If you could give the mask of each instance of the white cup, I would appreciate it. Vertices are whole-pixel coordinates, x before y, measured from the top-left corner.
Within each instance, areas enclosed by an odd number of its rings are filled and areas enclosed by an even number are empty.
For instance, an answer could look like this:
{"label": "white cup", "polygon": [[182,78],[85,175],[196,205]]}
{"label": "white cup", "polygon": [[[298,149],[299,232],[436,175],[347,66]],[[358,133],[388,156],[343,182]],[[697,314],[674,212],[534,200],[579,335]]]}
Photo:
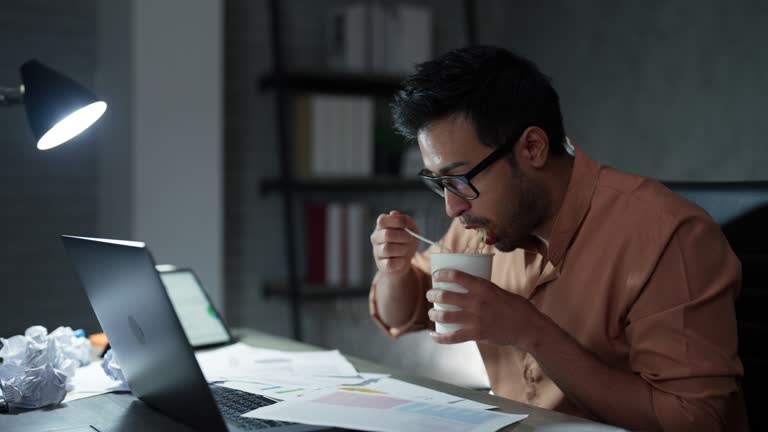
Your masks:
{"label": "white cup", "polygon": [[[455,269],[479,277],[489,280],[491,276],[492,266],[492,259],[494,254],[490,253],[482,254],[442,253],[433,253],[430,255],[431,263],[431,270],[432,274],[441,269]],[[458,284],[449,282],[433,282],[432,288],[464,293],[468,291]],[[454,324],[440,323],[436,322],[436,332],[441,334],[455,331],[463,327],[459,324]],[[462,310],[457,306],[448,304],[434,303],[435,310],[455,311]]]}

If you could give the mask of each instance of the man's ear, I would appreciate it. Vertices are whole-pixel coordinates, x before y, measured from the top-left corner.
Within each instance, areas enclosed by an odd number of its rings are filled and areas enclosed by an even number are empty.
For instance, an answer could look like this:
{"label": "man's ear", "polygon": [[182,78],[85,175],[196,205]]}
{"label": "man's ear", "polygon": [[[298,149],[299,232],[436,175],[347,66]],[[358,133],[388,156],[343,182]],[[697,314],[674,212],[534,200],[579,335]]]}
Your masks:
{"label": "man's ear", "polygon": [[526,129],[521,136],[517,156],[528,165],[534,168],[541,168],[545,166],[549,157],[549,141],[546,133],[543,129],[533,126]]}

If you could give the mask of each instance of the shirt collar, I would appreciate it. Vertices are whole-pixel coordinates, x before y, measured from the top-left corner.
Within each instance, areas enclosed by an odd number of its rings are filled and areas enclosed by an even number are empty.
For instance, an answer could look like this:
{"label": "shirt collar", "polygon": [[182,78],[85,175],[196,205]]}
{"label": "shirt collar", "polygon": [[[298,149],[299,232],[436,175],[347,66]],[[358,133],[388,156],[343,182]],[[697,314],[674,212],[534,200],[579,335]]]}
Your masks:
{"label": "shirt collar", "polygon": [[556,217],[550,236],[547,258],[555,267],[559,265],[569,246],[575,233],[581,224],[590,206],[599,175],[600,165],[593,160],[579,147],[573,146],[575,155],[573,169],[568,187],[561,207]]}

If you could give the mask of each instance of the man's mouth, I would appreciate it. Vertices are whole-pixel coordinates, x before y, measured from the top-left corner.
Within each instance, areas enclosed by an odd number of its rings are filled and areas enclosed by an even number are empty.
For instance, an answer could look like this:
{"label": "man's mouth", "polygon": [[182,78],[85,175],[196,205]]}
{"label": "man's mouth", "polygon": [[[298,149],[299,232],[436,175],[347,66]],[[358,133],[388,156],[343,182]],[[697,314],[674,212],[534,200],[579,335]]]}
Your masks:
{"label": "man's mouth", "polygon": [[462,226],[466,229],[469,230],[475,229],[482,228],[486,229],[485,242],[488,245],[492,245],[496,242],[496,238],[493,232],[488,229],[483,227],[483,225],[475,224],[467,224]]}
{"label": "man's mouth", "polygon": [[496,241],[495,235],[490,231],[489,230],[486,234],[485,243],[488,245],[493,245]]}

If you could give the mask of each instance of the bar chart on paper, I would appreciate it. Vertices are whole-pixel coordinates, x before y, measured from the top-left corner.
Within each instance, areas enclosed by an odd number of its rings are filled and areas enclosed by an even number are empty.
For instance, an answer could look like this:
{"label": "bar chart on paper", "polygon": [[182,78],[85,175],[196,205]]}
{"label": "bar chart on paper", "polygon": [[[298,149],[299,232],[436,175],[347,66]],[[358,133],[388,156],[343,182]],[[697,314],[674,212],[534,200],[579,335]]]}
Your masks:
{"label": "bar chart on paper", "polygon": [[283,421],[287,421],[370,431],[395,432],[406,430],[421,432],[436,431],[459,432],[470,431],[474,432],[495,431],[511,424],[525,419],[528,415],[515,415],[491,411],[456,407],[451,405],[412,401],[395,397],[334,390],[309,394],[302,398],[283,402],[258,409],[243,415],[247,417]]}

